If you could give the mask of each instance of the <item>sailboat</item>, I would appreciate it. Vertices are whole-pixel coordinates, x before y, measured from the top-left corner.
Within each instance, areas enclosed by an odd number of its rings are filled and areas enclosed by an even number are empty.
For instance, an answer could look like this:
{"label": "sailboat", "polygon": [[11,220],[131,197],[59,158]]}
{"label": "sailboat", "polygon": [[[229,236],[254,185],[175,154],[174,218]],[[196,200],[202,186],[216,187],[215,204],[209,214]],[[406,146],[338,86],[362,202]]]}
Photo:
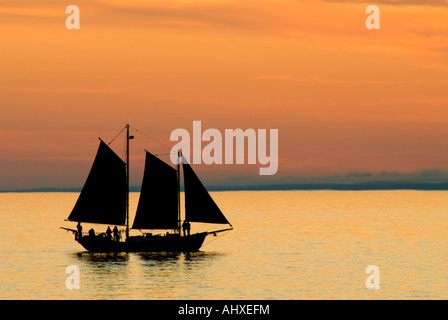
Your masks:
{"label": "sailboat", "polygon": [[[139,200],[132,227],[129,222],[129,141],[135,137],[129,135],[129,125],[126,124],[126,157],[124,161],[104,142],[100,139],[99,147],[89,174],[73,209],[66,220],[78,223],[77,229],[61,228],[75,233],[75,240],[89,252],[190,252],[199,250],[208,235],[215,235],[219,232],[229,231],[234,229],[214,201],[185,158],[179,152],[178,156],[183,160],[178,162],[177,169],[166,163],[153,154],[146,150],[145,167]],[[212,224],[228,224],[227,228],[218,230],[195,233],[190,235],[189,228],[190,222],[196,222]],[[185,209],[185,218],[182,224],[180,205],[180,165],[181,161],[184,175]],[[109,225],[108,232],[98,234],[92,229],[87,233],[83,233],[81,223],[88,223]],[[170,230],[161,234],[148,233],[141,230]],[[130,236],[129,229],[136,229],[141,231],[140,235]],[[117,226],[126,226],[124,238],[118,230]],[[109,226],[115,226],[113,237]],[[180,233],[183,228],[184,234]]]}

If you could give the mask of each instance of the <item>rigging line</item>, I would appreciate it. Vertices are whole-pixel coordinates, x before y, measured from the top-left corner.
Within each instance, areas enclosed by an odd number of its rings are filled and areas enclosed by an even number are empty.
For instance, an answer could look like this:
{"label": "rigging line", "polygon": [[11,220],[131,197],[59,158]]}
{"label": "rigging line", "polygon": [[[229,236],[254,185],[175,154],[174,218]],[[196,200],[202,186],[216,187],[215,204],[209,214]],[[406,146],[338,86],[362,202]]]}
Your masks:
{"label": "rigging line", "polygon": [[134,126],[131,126],[132,128],[141,134],[145,135],[148,138],[154,141],[171,150],[171,147],[170,147],[162,142],[154,138],[138,129],[133,127]]}
{"label": "rigging line", "polygon": [[221,237],[228,233],[228,232],[232,230],[227,230],[229,231],[225,232],[218,236],[215,236],[214,239],[213,239],[209,241],[204,244],[203,244],[202,248],[203,247],[207,245]]}
{"label": "rigging line", "polygon": [[126,150],[127,144],[126,138],[124,141],[124,145],[122,150],[122,154],[121,158],[124,159],[126,154]]}
{"label": "rigging line", "polygon": [[113,144],[113,142],[126,128],[125,126],[112,140],[112,141],[110,141],[108,145],[110,145],[112,142]]}

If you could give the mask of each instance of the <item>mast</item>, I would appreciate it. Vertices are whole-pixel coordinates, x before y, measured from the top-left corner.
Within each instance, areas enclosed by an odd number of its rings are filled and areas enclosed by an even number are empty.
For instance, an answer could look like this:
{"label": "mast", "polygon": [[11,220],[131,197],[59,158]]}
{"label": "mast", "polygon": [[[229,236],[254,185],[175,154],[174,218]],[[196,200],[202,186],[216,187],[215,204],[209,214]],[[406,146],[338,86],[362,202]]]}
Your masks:
{"label": "mast", "polygon": [[129,124],[127,124],[126,127],[126,240],[129,236],[129,140],[134,138],[133,137],[129,135]]}
{"label": "mast", "polygon": [[181,233],[181,215],[180,196],[180,164],[181,156],[181,152],[179,149],[178,153],[178,157],[177,176],[177,189],[178,207],[178,230],[179,236]]}

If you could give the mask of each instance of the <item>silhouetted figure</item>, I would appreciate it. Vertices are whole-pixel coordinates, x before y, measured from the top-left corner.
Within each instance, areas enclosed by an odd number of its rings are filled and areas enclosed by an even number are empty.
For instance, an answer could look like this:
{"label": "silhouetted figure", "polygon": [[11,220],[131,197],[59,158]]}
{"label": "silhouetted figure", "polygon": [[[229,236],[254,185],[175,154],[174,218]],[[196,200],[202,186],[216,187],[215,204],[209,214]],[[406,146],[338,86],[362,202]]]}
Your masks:
{"label": "silhouetted figure", "polygon": [[185,237],[186,235],[186,222],[185,219],[182,225],[183,233]]}
{"label": "silhouetted figure", "polygon": [[113,240],[115,241],[119,241],[119,233],[116,225],[113,230]]}
{"label": "silhouetted figure", "polygon": [[95,237],[95,232],[93,228],[92,227],[89,231],[89,236],[91,237]]}
{"label": "silhouetted figure", "polygon": [[183,231],[184,232],[184,236],[190,235],[190,224],[189,222],[185,220],[182,225]]}
{"label": "silhouetted figure", "polygon": [[108,225],[107,231],[106,229],[106,234],[107,238],[111,239],[112,237],[112,231]]}
{"label": "silhouetted figure", "polygon": [[76,234],[77,238],[76,236],[77,240],[78,240],[82,238],[82,227],[80,222],[78,222],[77,227],[77,236]]}

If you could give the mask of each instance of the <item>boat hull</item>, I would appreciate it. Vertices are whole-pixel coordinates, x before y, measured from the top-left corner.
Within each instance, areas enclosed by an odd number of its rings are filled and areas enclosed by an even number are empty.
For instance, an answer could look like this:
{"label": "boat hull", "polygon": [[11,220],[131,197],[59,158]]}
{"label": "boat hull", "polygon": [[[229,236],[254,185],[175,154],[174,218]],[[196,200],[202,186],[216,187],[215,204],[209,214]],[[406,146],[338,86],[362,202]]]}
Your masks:
{"label": "boat hull", "polygon": [[130,237],[125,241],[115,241],[109,238],[96,236],[85,236],[77,240],[87,251],[92,252],[191,252],[198,251],[201,247],[208,233],[206,232],[186,236],[174,235],[144,237],[146,236],[138,236]]}

